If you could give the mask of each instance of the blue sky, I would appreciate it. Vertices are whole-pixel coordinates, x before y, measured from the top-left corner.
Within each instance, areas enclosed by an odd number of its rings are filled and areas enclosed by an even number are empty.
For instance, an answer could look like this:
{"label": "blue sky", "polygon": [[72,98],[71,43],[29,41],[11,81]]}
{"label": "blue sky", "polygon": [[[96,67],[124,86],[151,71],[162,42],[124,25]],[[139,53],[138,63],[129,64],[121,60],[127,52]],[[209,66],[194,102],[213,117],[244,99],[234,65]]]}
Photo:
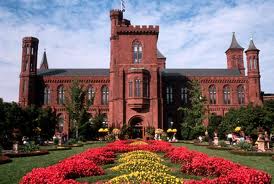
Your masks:
{"label": "blue sky", "polygon": [[[261,76],[262,90],[266,92],[274,92],[273,74],[274,68],[274,1],[248,0],[237,1],[223,0],[214,1],[188,0],[125,0],[126,10],[124,17],[130,20],[133,25],[160,25],[160,31],[158,47],[167,58],[167,68],[226,68],[225,52],[231,41],[232,32],[236,32],[237,39],[242,47],[247,48],[252,34],[256,46],[261,50],[260,55]],[[110,31],[109,16],[109,9],[120,8],[120,0],[9,0],[0,2],[0,96],[6,101],[18,101],[19,79],[21,60],[21,44],[23,36],[34,36],[40,39],[38,65],[40,64],[44,48],[46,49],[50,68],[109,68],[109,35]]]}

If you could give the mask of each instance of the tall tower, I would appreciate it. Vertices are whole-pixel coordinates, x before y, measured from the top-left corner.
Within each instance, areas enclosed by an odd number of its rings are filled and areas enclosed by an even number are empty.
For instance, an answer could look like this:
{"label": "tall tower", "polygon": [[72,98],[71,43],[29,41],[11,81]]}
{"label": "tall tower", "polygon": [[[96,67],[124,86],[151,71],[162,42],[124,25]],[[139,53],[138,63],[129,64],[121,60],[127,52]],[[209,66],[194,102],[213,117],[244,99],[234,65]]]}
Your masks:
{"label": "tall tower", "polygon": [[253,39],[251,39],[249,45],[248,49],[245,51],[246,55],[248,72],[247,71],[248,77],[248,85],[249,97],[249,101],[255,105],[260,105],[262,104],[261,95],[260,76],[259,57],[259,52],[260,50],[256,48],[255,43],[254,45]]}
{"label": "tall tower", "polygon": [[110,47],[110,84],[109,111],[108,118],[109,122],[115,126],[125,124],[138,126],[138,128],[150,126],[158,127],[161,122],[159,104],[160,99],[158,86],[159,82],[159,70],[164,67],[164,59],[162,55],[161,62],[158,62],[159,53],[157,56],[157,45],[159,30],[159,26],[145,25],[131,25],[130,21],[123,18],[123,12],[120,10],[111,10],[110,13],[111,26]]}
{"label": "tall tower", "polygon": [[37,63],[38,45],[39,41],[37,38],[33,37],[25,37],[23,38],[22,49],[22,53],[21,70],[20,77],[19,98],[19,104],[22,106],[27,106],[31,104],[35,103],[35,83],[37,72]]}
{"label": "tall tower", "polygon": [[244,48],[240,46],[236,39],[235,32],[233,32],[231,45],[230,46],[225,53],[226,53],[227,57],[227,68],[230,69],[239,69],[241,75],[245,75],[245,71],[243,59],[243,52]]}

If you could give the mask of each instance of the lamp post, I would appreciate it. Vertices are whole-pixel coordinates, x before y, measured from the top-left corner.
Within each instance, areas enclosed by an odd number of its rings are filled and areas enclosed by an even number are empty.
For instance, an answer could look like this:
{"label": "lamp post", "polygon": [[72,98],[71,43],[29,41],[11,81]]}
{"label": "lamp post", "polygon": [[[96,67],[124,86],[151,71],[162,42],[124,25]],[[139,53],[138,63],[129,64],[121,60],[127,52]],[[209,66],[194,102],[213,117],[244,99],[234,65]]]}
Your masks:
{"label": "lamp post", "polygon": [[173,126],[174,122],[172,121],[170,122],[171,128],[172,130]]}

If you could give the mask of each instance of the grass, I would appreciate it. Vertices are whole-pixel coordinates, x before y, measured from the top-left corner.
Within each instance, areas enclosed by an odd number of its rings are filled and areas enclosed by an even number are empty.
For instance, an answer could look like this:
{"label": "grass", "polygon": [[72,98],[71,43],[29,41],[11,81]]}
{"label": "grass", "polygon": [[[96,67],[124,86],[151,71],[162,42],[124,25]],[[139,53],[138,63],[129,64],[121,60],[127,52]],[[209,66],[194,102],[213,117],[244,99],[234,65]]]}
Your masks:
{"label": "grass", "polygon": [[[102,146],[105,144],[101,143],[95,144],[84,145],[83,147],[75,147],[70,150],[58,151],[50,152],[50,154],[41,156],[18,158],[13,158],[11,163],[0,165],[0,184],[12,184],[18,183],[23,176],[34,168],[41,167],[45,167],[56,163],[61,160],[70,156],[84,151],[89,148]],[[196,146],[192,144],[177,143],[173,146],[184,146],[192,150],[196,150],[207,154],[211,156],[221,157],[232,161],[236,163],[258,169],[263,170],[267,172],[274,178],[274,161],[271,160],[271,157],[261,156],[244,156],[236,155],[232,154],[227,151],[219,150],[212,150],[205,147],[200,146]],[[105,175],[80,178],[76,179],[79,181],[87,181],[92,183],[98,181],[105,181],[113,178],[121,174],[116,173],[109,170],[110,168],[115,166],[116,163],[102,166],[106,173]],[[179,171],[181,165],[171,163],[168,159],[164,158],[164,164],[172,168],[171,174],[179,178],[190,179],[202,179],[198,176],[193,176],[184,174]],[[163,153],[159,155],[163,157]]]}
{"label": "grass", "polygon": [[247,156],[235,155],[231,153],[228,152],[230,151],[222,150],[212,150],[205,147],[200,146],[196,146],[192,144],[176,143],[175,142],[174,146],[183,146],[188,148],[192,150],[194,150],[205,153],[210,156],[219,157],[221,157],[239,164],[248,166],[249,167],[265,171],[268,173],[274,178],[274,162],[272,161],[270,156]]}
{"label": "grass", "polygon": [[91,144],[85,145],[82,147],[77,147],[73,148],[70,150],[54,151],[47,155],[30,157],[17,158],[13,158],[11,163],[4,164],[0,165],[0,184],[14,184],[18,183],[23,176],[28,172],[29,172],[34,168],[40,167],[44,167],[55,164],[56,163],[60,160],[64,160],[63,159],[75,154],[82,152],[89,148],[94,147],[99,147],[105,145],[101,143],[98,144]]}

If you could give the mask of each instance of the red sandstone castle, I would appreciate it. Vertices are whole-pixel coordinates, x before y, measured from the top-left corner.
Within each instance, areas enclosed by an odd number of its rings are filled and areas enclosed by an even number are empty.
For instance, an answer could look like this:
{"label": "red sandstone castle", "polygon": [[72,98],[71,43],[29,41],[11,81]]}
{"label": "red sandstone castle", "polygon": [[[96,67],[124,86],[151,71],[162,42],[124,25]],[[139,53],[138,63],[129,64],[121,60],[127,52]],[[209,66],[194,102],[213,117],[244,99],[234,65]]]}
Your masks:
{"label": "red sandstone castle", "polygon": [[231,108],[236,108],[251,103],[259,106],[262,102],[260,83],[259,51],[251,40],[248,48],[245,52],[246,58],[247,75],[245,74],[244,59],[244,49],[238,43],[233,33],[231,45],[226,52],[227,58],[227,69],[165,69],[165,63],[166,59],[157,48],[157,42],[159,34],[159,26],[137,26],[131,25],[130,21],[123,18],[123,12],[119,10],[112,10],[110,13],[111,26],[110,45],[110,69],[50,69],[48,65],[46,54],[45,52],[39,69],[37,69],[38,39],[33,37],[27,37],[23,38],[22,64],[20,78],[20,83],[19,102],[21,106],[27,106],[33,104],[41,106],[50,106],[58,112],[60,118],[59,125],[59,130],[67,133],[69,129],[69,120],[63,104],[69,88],[73,80],[77,80],[84,85],[87,90],[87,98],[94,98],[94,102],[89,111],[93,116],[97,113],[105,114],[109,125],[120,126],[124,123],[130,125],[138,127],[142,130],[148,126],[152,126],[162,128],[168,128],[170,121],[175,122],[173,126],[177,126],[181,121],[177,111],[178,107],[184,106],[189,102],[188,87],[188,81],[195,79],[200,82],[203,96],[207,97],[207,106],[210,112],[219,115],[223,115]]}

